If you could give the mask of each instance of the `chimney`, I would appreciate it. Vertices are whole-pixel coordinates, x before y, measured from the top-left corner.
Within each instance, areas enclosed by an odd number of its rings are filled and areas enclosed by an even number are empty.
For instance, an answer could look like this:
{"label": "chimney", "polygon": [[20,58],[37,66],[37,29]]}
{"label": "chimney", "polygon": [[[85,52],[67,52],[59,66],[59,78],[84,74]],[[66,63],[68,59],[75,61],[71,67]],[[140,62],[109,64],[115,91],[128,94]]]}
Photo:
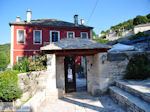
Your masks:
{"label": "chimney", "polygon": [[78,26],[78,15],[74,15],[74,22],[75,26]]}
{"label": "chimney", "polygon": [[32,12],[29,8],[26,12],[27,20],[27,22],[31,22],[32,14]]}
{"label": "chimney", "polygon": [[84,25],[85,22],[84,19],[80,19],[81,25]]}
{"label": "chimney", "polygon": [[16,22],[21,22],[21,19],[18,15],[16,18]]}

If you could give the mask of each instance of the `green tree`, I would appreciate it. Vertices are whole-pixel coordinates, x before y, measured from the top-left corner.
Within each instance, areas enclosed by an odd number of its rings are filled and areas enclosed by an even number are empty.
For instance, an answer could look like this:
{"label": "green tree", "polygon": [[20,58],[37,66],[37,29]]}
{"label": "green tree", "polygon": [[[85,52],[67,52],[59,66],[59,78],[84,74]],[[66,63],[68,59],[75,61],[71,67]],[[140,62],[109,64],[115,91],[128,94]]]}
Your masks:
{"label": "green tree", "polygon": [[149,14],[145,16],[148,17],[146,18],[150,19],[150,14]]}
{"label": "green tree", "polygon": [[133,25],[136,25],[148,23],[148,20],[146,16],[137,16],[137,17],[133,19]]}

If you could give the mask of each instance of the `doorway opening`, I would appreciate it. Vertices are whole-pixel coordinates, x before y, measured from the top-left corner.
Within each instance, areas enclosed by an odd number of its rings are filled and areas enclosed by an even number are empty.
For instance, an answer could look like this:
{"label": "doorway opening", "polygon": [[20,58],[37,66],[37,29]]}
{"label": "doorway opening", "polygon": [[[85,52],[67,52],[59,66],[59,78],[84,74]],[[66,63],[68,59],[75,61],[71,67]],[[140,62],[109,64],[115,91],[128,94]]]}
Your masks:
{"label": "doorway opening", "polygon": [[77,56],[75,62],[75,68],[76,82],[76,91],[80,92],[81,91],[87,91],[87,64],[86,57],[84,56]]}
{"label": "doorway opening", "polygon": [[66,56],[64,60],[65,81],[65,92],[67,93],[71,92],[75,92],[86,91],[87,89],[87,64],[86,57],[84,56]]}

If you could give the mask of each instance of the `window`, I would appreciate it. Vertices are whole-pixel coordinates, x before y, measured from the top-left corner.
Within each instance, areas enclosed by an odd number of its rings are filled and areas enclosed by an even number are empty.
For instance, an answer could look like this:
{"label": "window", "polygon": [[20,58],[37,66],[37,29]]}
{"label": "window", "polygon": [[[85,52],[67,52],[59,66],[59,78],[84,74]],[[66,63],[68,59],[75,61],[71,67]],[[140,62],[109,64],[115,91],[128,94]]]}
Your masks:
{"label": "window", "polygon": [[22,56],[17,56],[17,62],[19,62],[23,61],[24,57]]}
{"label": "window", "polygon": [[25,41],[25,30],[17,30],[17,42],[19,43],[23,43],[24,45]]}
{"label": "window", "polygon": [[50,41],[52,42],[56,42],[60,40],[60,32],[58,31],[50,31]]}
{"label": "window", "polygon": [[81,38],[84,39],[88,39],[88,33],[86,32],[81,32]]}
{"label": "window", "polygon": [[74,32],[67,32],[67,38],[74,38],[75,37]]}
{"label": "window", "polygon": [[34,44],[42,44],[42,30],[34,30],[33,34],[34,40]]}

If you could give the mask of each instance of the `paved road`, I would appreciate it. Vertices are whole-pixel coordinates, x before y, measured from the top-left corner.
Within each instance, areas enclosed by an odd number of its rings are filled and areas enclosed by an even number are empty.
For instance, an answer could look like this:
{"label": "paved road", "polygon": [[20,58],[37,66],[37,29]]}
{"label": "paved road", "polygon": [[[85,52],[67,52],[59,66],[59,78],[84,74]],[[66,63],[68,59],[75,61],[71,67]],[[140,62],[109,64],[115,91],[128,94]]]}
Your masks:
{"label": "paved road", "polygon": [[39,109],[39,112],[125,112],[124,110],[112,101],[110,97],[106,95],[99,97],[93,97],[88,94],[89,93],[83,92],[79,92],[75,93],[72,93],[65,96],[64,98],[60,99],[55,99],[46,98],[48,99],[44,102],[43,103]]}

